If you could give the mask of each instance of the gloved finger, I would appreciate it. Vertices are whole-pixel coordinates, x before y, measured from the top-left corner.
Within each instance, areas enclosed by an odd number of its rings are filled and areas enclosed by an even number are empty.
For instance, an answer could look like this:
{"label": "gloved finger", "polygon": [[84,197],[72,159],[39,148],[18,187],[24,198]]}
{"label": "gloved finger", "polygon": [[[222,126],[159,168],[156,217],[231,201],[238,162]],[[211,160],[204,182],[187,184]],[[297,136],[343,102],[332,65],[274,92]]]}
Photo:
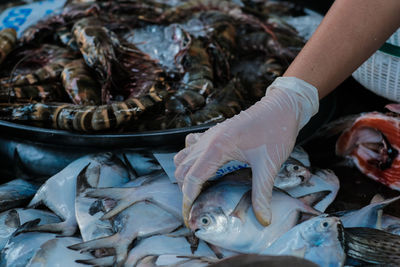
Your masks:
{"label": "gloved finger", "polygon": [[221,151],[215,151],[217,149],[209,148],[199,157],[197,159],[191,167],[185,176],[183,183],[182,189],[183,195],[183,205],[182,212],[185,224],[187,225],[187,222],[189,215],[191,207],[194,201],[200,193],[203,185],[206,181],[212,177],[221,166],[229,160],[228,156],[223,156]]}
{"label": "gloved finger", "polygon": [[[196,160],[198,158],[194,155],[202,152],[196,152],[194,147],[193,146],[183,149],[186,151],[180,151],[186,154],[183,160],[178,164],[176,164],[175,177],[178,183],[183,184],[186,175]],[[178,160],[180,160],[179,157]]]}
{"label": "gloved finger", "polygon": [[276,162],[272,161],[270,156],[265,145],[257,148],[246,151],[243,153],[248,160],[252,169],[252,203],[254,212],[257,219],[263,226],[267,226],[271,223],[272,217],[271,209],[270,204],[272,196],[272,192],[274,184],[274,180],[280,166],[276,166]]}
{"label": "gloved finger", "polygon": [[196,143],[197,143],[197,142],[203,134],[204,133],[192,133],[188,135],[187,134],[185,141],[185,146],[188,147]]}
{"label": "gloved finger", "polygon": [[268,226],[271,222],[272,218],[271,205],[270,205],[272,197],[272,193],[274,182],[274,176],[271,176],[271,174],[265,175],[268,171],[266,165],[262,166],[257,166],[254,168],[252,168],[253,177],[252,184],[252,203],[254,212],[256,217],[260,224],[264,226]]}
{"label": "gloved finger", "polygon": [[177,153],[174,157],[174,163],[176,168],[178,168],[187,156],[190,153],[191,149],[190,147],[186,147]]}

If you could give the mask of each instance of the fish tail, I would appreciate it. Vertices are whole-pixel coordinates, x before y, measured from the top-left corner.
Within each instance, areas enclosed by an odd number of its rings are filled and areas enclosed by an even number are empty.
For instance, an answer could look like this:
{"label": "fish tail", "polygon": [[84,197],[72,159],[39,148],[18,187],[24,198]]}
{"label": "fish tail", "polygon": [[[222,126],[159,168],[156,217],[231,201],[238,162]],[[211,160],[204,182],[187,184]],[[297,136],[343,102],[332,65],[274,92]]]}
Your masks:
{"label": "fish tail", "polygon": [[109,236],[96,239],[85,242],[80,243],[69,246],[68,248],[74,250],[78,250],[82,252],[85,252],[94,250],[102,248],[112,248],[116,246],[118,242],[114,242],[119,240],[119,235],[117,232],[116,234]]}
{"label": "fish tail", "polygon": [[78,263],[95,266],[112,266],[114,262],[114,256],[107,256],[109,257],[98,258],[83,260],[77,260],[74,262]]}
{"label": "fish tail", "polygon": [[323,190],[325,191],[316,192],[308,194],[298,198],[298,200],[299,200],[305,204],[307,209],[309,208],[307,207],[312,207],[314,206],[321,201],[328,195],[332,192],[328,190]]}
{"label": "fish tail", "polygon": [[131,188],[116,188],[108,187],[106,188],[99,188],[91,190],[90,189],[86,191],[85,195],[86,197],[95,198],[107,198],[115,200],[119,200],[123,199],[126,195],[126,190]]}
{"label": "fish tail", "polygon": [[40,223],[41,219],[39,217],[38,219],[32,220],[27,222],[23,224],[14,231],[13,236],[16,236],[20,234],[21,233],[27,232],[27,229],[31,229],[31,228],[36,226]]}
{"label": "fish tail", "polygon": [[124,266],[124,264],[126,260],[128,252],[128,244],[125,244],[118,246],[114,249],[116,249],[116,255],[115,266],[120,267]]}
{"label": "fish tail", "polygon": [[65,222],[61,222],[63,223],[56,223],[41,225],[33,225],[30,227],[26,227],[21,231],[19,232],[46,232],[59,234],[61,236],[73,236],[76,231],[76,225],[69,225]]}
{"label": "fish tail", "polygon": [[131,187],[133,188],[101,188],[93,190],[88,190],[85,197],[98,198],[107,198],[117,200],[118,204],[112,209],[108,212],[102,216],[101,220],[105,220],[114,217],[114,216],[135,203],[140,200],[135,196],[135,191],[138,189]]}
{"label": "fish tail", "polygon": [[39,188],[39,189],[33,198],[28,205],[28,208],[34,208],[42,204],[44,198],[45,192],[46,191],[42,188]]}

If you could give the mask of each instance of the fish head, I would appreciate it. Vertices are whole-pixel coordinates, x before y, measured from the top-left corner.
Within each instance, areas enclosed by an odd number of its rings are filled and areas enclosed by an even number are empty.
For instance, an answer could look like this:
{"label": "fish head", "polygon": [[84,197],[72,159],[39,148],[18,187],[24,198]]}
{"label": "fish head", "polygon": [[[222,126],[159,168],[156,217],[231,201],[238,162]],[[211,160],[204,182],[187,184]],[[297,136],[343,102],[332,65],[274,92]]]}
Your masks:
{"label": "fish head", "polygon": [[299,161],[293,158],[289,158],[282,166],[278,174],[275,178],[275,183],[274,181],[275,186],[281,189],[286,189],[295,187],[303,183],[305,183],[311,178],[312,174],[310,170]]}
{"label": "fish head", "polygon": [[397,134],[399,130],[399,117],[388,114],[384,114],[376,112],[372,112],[363,115],[356,120],[350,128],[343,132],[336,142],[336,154],[344,157],[351,158],[360,171],[375,180],[385,185],[397,190],[400,188],[399,172],[397,167],[400,163],[400,142]]}
{"label": "fish head", "polygon": [[196,236],[201,239],[206,240],[209,242],[213,241],[218,243],[217,239],[223,238],[227,232],[229,221],[228,215],[226,215],[221,207],[211,206],[205,206],[201,204],[199,205],[194,205],[190,214],[189,219],[189,228],[194,231]]}
{"label": "fish head", "polygon": [[316,247],[314,246],[329,245],[335,243],[342,240],[342,230],[343,228],[340,219],[337,217],[332,217],[325,214],[314,218],[307,221],[301,234],[302,238],[311,246]]}

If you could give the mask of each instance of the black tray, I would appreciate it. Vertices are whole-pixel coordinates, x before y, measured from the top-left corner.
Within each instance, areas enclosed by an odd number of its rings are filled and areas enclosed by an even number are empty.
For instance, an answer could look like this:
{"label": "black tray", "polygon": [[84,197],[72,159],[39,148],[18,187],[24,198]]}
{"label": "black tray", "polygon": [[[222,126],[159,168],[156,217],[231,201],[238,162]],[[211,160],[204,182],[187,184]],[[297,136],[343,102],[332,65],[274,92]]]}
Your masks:
{"label": "black tray", "polygon": [[[87,148],[117,149],[124,148],[173,147],[182,147],[184,144],[184,139],[187,134],[194,132],[202,132],[215,124],[212,124],[166,130],[132,133],[110,134],[87,134],[77,133],[60,130],[48,129],[18,124],[0,120],[0,137],[15,140],[20,140],[47,145],[75,147],[80,149]],[[334,113],[336,99],[333,93],[321,101],[319,111],[301,131],[298,138],[298,143],[303,143],[313,135],[318,128],[331,119]]]}

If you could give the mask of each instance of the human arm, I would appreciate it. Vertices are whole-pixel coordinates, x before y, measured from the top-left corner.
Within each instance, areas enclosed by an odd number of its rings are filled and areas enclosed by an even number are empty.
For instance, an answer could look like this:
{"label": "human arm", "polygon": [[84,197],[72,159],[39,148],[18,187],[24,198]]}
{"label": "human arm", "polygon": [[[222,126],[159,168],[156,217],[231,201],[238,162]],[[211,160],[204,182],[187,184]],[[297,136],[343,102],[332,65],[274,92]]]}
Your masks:
{"label": "human arm", "polygon": [[400,27],[400,1],[396,0],[336,0],[329,10],[319,27],[283,75],[285,77],[296,77],[305,81],[316,87],[319,92],[319,97],[322,98],[332,91],[380,47],[389,37],[394,31]]}
{"label": "human arm", "polygon": [[269,203],[271,198],[274,179],[281,165],[287,158],[292,150],[299,131],[318,109],[318,96],[321,98],[330,92],[379,47],[399,25],[400,1],[396,0],[337,0],[324,19],[321,25],[285,73],[283,78],[278,78],[268,89],[265,97],[244,112],[210,129],[203,134],[192,134],[187,137],[186,148],[176,155],[175,162],[177,168],[175,175],[182,188],[184,196],[183,213],[184,219],[187,220],[191,205],[201,190],[203,183],[213,175],[220,166],[231,160],[245,161],[251,165],[253,174],[252,202],[256,217],[264,225],[269,225],[271,218]]}

